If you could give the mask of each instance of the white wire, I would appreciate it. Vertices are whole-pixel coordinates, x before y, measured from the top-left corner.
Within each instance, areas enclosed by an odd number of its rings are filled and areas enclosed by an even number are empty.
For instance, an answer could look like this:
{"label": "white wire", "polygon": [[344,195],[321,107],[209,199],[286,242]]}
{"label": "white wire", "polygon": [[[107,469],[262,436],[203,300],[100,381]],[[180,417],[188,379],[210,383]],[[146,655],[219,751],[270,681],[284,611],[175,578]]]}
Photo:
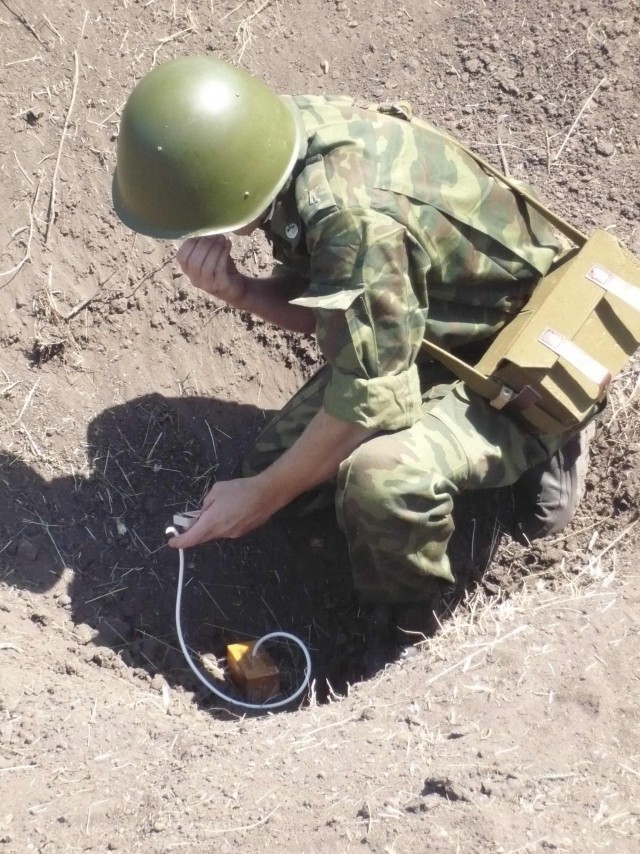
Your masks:
{"label": "white wire", "polygon": [[[251,655],[255,656],[260,648],[266,641],[276,638],[284,638],[293,642],[302,650],[306,663],[304,679],[298,689],[290,696],[276,702],[269,702],[262,704],[256,704],[238,700],[226,695],[204,677],[194,662],[187,648],[183,635],[181,621],[181,606],[184,581],[184,550],[179,548],[179,572],[175,611],[175,620],[179,643],[182,651],[191,669],[199,680],[203,684],[214,694],[226,702],[246,709],[267,711],[285,706],[300,696],[309,684],[312,667],[309,651],[303,642],[295,636],[289,633],[281,631],[270,633],[260,638],[254,646]],[[178,535],[177,529],[171,526],[166,529],[166,534]]]}

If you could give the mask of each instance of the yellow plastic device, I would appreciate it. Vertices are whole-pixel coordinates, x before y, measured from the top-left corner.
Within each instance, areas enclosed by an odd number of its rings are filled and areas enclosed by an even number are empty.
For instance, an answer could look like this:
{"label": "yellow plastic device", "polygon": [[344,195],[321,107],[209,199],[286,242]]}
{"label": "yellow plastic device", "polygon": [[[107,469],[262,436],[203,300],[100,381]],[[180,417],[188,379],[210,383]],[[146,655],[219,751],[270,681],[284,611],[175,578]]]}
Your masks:
{"label": "yellow plastic device", "polygon": [[261,649],[254,655],[253,651],[257,641],[241,642],[227,645],[227,663],[230,677],[239,689],[243,690],[248,700],[253,703],[265,703],[275,696],[280,693],[280,685],[279,674],[277,666],[267,652]]}

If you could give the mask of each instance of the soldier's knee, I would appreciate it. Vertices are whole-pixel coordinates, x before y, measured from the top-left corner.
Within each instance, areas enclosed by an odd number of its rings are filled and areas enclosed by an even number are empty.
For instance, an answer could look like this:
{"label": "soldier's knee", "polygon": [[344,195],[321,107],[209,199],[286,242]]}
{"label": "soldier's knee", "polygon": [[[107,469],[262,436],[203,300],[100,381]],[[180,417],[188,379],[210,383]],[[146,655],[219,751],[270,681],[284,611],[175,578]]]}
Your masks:
{"label": "soldier's knee", "polygon": [[399,459],[398,450],[388,437],[377,437],[360,445],[341,466],[339,482],[348,504],[355,505],[365,504],[370,508],[375,505],[382,507],[390,501],[395,493],[395,486],[398,482],[398,473]]}

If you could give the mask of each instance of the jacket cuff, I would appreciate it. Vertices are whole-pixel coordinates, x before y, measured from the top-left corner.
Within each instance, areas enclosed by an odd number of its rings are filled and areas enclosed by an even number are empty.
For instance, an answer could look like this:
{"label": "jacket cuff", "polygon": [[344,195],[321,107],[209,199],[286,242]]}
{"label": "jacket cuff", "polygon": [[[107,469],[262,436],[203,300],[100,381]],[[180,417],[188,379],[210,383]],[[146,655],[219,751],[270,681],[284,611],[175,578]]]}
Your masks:
{"label": "jacket cuff", "polygon": [[417,365],[413,365],[401,374],[366,379],[358,378],[351,374],[346,374],[333,368],[331,380],[325,392],[323,406],[327,413],[340,420],[358,424],[368,429],[379,431],[396,431],[410,427],[420,419],[422,400]]}

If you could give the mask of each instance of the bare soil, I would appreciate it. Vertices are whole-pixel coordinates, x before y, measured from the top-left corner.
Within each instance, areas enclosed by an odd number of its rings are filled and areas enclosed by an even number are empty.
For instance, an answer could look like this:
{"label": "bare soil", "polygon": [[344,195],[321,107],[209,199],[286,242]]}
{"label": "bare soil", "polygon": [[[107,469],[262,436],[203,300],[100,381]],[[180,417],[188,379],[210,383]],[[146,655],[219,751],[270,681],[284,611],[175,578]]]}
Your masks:
{"label": "bare soil", "polygon": [[[347,93],[367,102],[409,99],[414,108],[514,175],[532,181],[555,208],[583,230],[604,226],[640,253],[639,10],[633,0],[551,0],[539,5],[493,0],[343,0],[186,0],[46,0],[37,4],[5,0],[0,5],[0,170],[4,198],[0,233],[0,853],[93,851],[315,851],[436,852],[638,851],[640,834],[638,500],[640,481],[639,372],[636,362],[620,377],[599,423],[585,498],[569,531],[526,548],[509,538],[514,513],[509,491],[470,496],[460,502],[452,556],[459,583],[444,602],[440,630],[406,658],[371,674],[365,666],[365,622],[353,594],[345,545],[330,512],[295,521],[280,517],[241,541],[214,543],[188,554],[184,622],[194,655],[220,656],[226,642],[283,628],[308,642],[314,661],[313,691],[299,707],[271,716],[244,717],[214,701],[192,676],[177,645],[174,615],[178,559],[165,545],[164,531],[175,512],[196,507],[214,479],[231,477],[262,424],[320,363],[313,339],[287,335],[194,293],[175,266],[175,246],[136,236],[122,228],[109,203],[120,110],[134,83],[155,64],[181,54],[207,52],[243,65],[282,92]],[[247,272],[268,272],[268,247],[249,239],[237,242],[236,257]],[[293,682],[301,665],[292,655],[282,665]]]}

